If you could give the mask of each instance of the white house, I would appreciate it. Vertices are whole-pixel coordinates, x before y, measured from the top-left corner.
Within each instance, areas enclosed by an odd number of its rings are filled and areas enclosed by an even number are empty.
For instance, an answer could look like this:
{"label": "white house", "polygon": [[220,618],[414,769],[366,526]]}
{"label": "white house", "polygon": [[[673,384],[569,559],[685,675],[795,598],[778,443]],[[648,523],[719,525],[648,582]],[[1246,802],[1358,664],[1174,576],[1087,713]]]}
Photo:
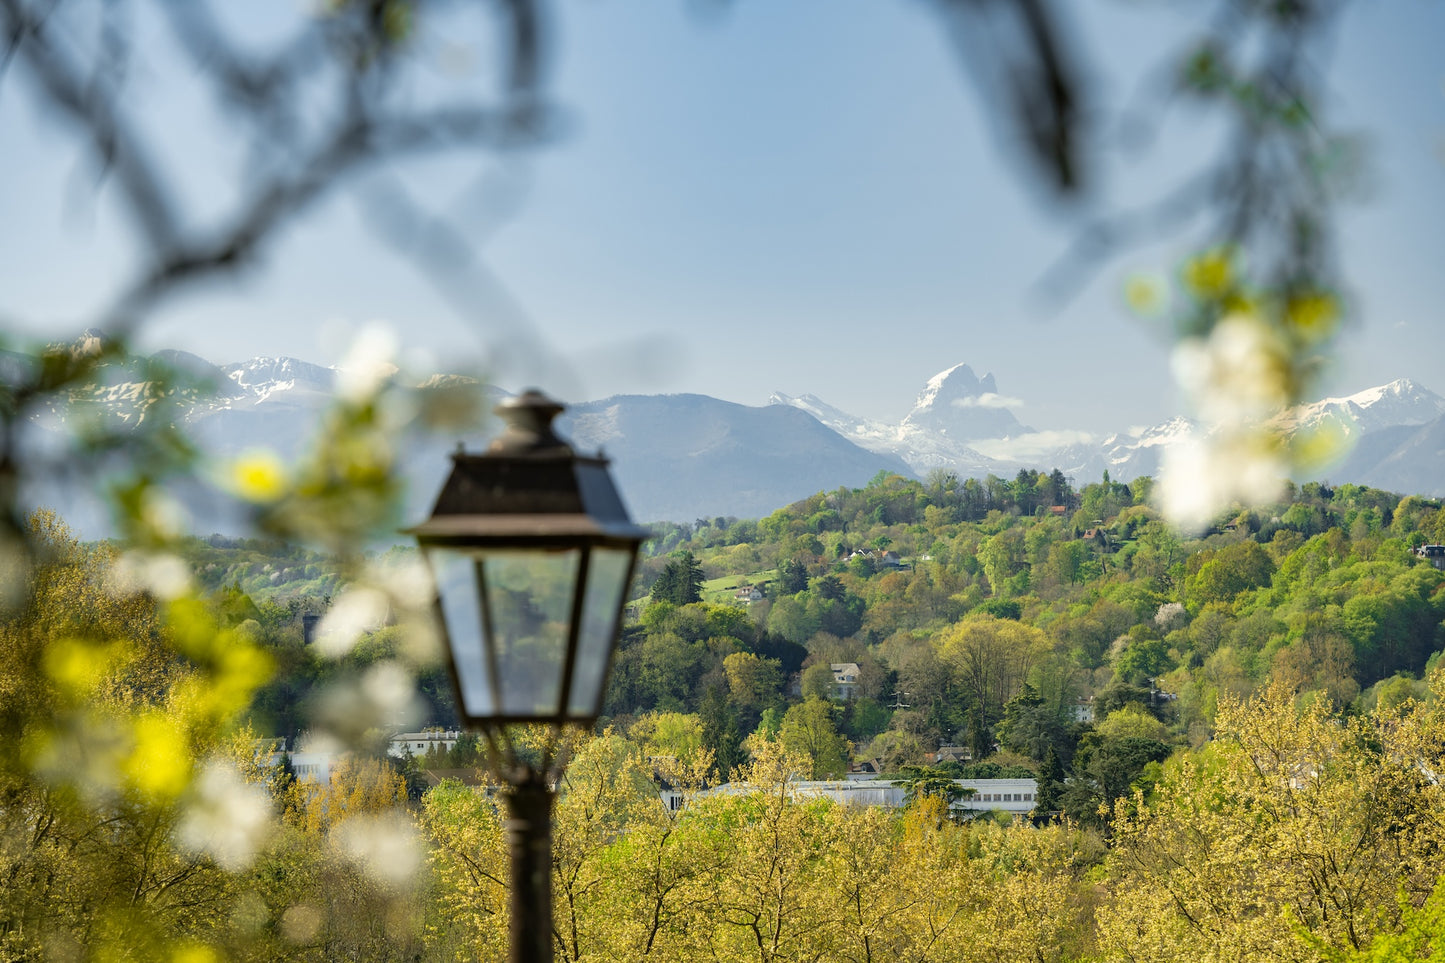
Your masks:
{"label": "white house", "polygon": [[409,754],[414,757],[424,756],[433,749],[444,751],[452,749],[463,734],[458,730],[427,729],[422,731],[398,733],[390,739],[387,752],[391,757],[402,758]]}
{"label": "white house", "polygon": [[855,694],[861,670],[857,663],[835,663],[830,665],[833,676],[835,698],[844,699],[852,698]]}
{"label": "white house", "polygon": [[743,605],[749,605],[754,602],[761,601],[766,597],[758,586],[747,585],[737,589],[734,597],[735,601]]}

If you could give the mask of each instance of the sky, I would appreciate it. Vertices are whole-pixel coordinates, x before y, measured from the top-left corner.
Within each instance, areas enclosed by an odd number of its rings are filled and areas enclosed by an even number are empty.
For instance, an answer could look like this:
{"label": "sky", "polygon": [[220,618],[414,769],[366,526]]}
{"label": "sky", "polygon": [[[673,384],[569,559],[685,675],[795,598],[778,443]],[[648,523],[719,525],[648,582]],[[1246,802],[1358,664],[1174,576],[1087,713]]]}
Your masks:
{"label": "sky", "polygon": [[[898,421],[931,375],[960,362],[994,377],[1020,421],[1037,429],[1102,434],[1161,421],[1182,410],[1168,373],[1168,342],[1124,309],[1119,291],[1132,272],[1173,273],[1190,239],[1181,235],[1120,254],[1088,274],[1069,297],[1042,295],[1040,283],[1092,214],[1138,203],[1176,184],[1208,154],[1217,132],[1186,111],[1167,116],[1154,153],[1124,157],[1106,125],[1095,191],[1085,203],[1061,206],[1025,174],[980,109],[980,96],[926,4],[904,0],[737,0],[729,5],[660,0],[557,2],[550,90],[567,118],[557,142],[524,154],[434,161],[357,182],[291,228],[240,276],[166,303],[141,331],[143,346],[184,348],[219,364],[278,354],[331,365],[344,354],[348,334],[378,320],[395,328],[412,369],[481,370],[507,389],[535,384],[573,402],[622,393],[695,392],[756,406],[774,392],[812,394],[854,415]],[[1356,1],[1343,20],[1328,68],[1335,121],[1368,137],[1368,189],[1339,216],[1353,320],[1323,388],[1341,395],[1405,376],[1445,394],[1445,244],[1445,4],[1413,0]],[[135,257],[125,222],[61,122],[36,110],[25,76],[13,64],[0,81],[0,326],[49,338],[74,334],[105,303]],[[138,115],[176,171],[174,190],[205,216],[222,210],[243,165],[185,72],[158,44],[131,75]],[[1191,33],[1193,4],[1084,0],[1065,4],[1100,116],[1115,116]],[[464,289],[441,285],[372,229],[367,204],[377,187],[402,187],[465,231],[482,265]],[[250,38],[281,29],[296,7],[280,2],[233,25]],[[422,27],[416,56],[443,58],[455,43]]]}

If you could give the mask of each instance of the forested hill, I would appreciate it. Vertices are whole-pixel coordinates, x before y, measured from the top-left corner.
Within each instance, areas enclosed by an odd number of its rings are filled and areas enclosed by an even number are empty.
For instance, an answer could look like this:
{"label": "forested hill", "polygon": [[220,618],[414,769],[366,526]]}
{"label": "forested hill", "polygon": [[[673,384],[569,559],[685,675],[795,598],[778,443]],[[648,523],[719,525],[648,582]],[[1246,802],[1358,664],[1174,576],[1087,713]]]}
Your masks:
{"label": "forested hill", "polygon": [[[556,804],[553,887],[575,939],[562,959],[758,960],[748,905],[768,907],[777,938],[805,958],[1074,961],[1217,958],[1220,945],[1241,961],[1405,962],[1440,947],[1445,806],[1437,776],[1445,764],[1445,670],[1441,663],[1445,576],[1411,547],[1445,542],[1441,503],[1364,488],[1305,486],[1281,504],[1231,513],[1200,539],[1180,537],[1148,507],[1149,485],[1102,482],[1074,492],[1059,475],[1022,474],[1009,482],[912,481],[884,474],[865,487],[817,495],[757,521],[711,519],[663,529],[641,570],[599,733],[579,739]],[[24,605],[0,627],[0,725],[19,751],[0,757],[7,874],[0,929],[10,959],[49,959],[47,938],[80,959],[85,940],[126,948],[125,958],[160,959],[203,935],[237,959],[492,959],[505,943],[506,886],[483,868],[504,865],[504,809],[456,781],[425,790],[438,771],[478,765],[475,738],[423,758],[385,759],[380,751],[393,727],[452,723],[448,681],[404,626],[357,607],[368,591],[331,558],[252,541],[211,538],[188,546],[198,594],[167,602],[123,587],[126,567],[157,560],[73,540],[53,513],[30,521],[44,552]],[[787,792],[799,774],[834,775],[863,759],[901,779],[915,798],[903,811],[848,807]],[[949,823],[939,796],[958,790],[953,776],[1036,778],[1031,818]],[[261,764],[272,738],[304,729],[354,740],[321,785]],[[415,567],[413,550],[356,563],[399,574]],[[326,643],[325,621],[340,617],[360,633]],[[660,803],[659,778],[687,798],[679,810]],[[768,791],[699,792],[726,778]],[[303,642],[302,625],[325,612],[315,645]],[[942,742],[956,761],[927,765]]]}
{"label": "forested hill", "polygon": [[[1445,540],[1441,502],[1354,486],[1304,485],[1279,504],[1236,510],[1196,539],[1179,534],[1149,505],[1150,479],[1071,488],[1061,474],[1022,472],[1013,480],[964,481],[936,472],[927,483],[882,474],[866,487],[821,493],[759,520],[700,519],[688,526],[662,526],[642,570],[638,619],[623,638],[607,708],[617,721],[660,718],[695,731],[725,762],[740,758],[740,740],[759,727],[804,733],[819,776],[865,759],[887,770],[921,762],[942,743],[965,746],[975,760],[1026,766],[1069,796],[1058,805],[1082,821],[1099,823],[1099,805],[1119,795],[1176,747],[1208,739],[1221,696],[1246,696],[1271,682],[1350,712],[1425,691],[1420,679],[1445,645],[1445,576],[1412,550]],[[829,665],[857,662],[860,680],[841,699]],[[760,601],[738,598],[760,588]]]}
{"label": "forested hill", "polygon": [[[886,772],[925,763],[941,744],[960,746],[984,772],[1027,770],[1038,775],[1054,807],[1085,823],[1101,824],[1099,807],[1142,783],[1175,748],[1208,741],[1222,697],[1245,697],[1272,683],[1350,713],[1425,693],[1423,678],[1445,647],[1445,575],[1413,550],[1445,541],[1442,502],[1354,486],[1304,485],[1282,503],[1227,513],[1198,538],[1180,535],[1149,504],[1151,483],[1102,481],[1075,491],[1061,473],[1022,472],[1011,480],[962,481],[942,472],[923,482],[881,473],[866,487],[819,493],[759,520],[698,519],[690,525],[660,525],[641,565],[606,704],[607,720],[666,755],[711,748],[718,778],[745,760],[744,740],[754,732],[774,733],[811,757],[818,777],[867,761]],[[345,587],[320,557],[216,539],[196,546],[197,571],[237,619],[253,620],[285,669],[255,700],[257,730],[292,736],[305,724],[303,705],[333,668],[299,641],[301,615],[322,611]],[[429,723],[452,723],[448,685],[439,670],[420,680]],[[355,658],[375,661],[402,643],[396,628],[381,628],[358,645]],[[839,689],[831,665],[857,664],[857,681]]]}

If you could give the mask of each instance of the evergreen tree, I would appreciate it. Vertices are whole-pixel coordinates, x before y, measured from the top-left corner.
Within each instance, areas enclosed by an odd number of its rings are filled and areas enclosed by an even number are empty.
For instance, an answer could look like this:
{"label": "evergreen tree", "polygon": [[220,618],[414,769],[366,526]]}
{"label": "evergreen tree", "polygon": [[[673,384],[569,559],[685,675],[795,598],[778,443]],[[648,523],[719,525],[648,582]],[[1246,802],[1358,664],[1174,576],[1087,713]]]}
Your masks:
{"label": "evergreen tree", "polygon": [[720,781],[727,781],[732,771],[744,762],[744,755],[737,711],[730,703],[722,686],[714,684],[707,687],[700,702],[698,712],[703,726],[702,745],[713,752],[715,770]]}
{"label": "evergreen tree", "polygon": [[1044,759],[1042,768],[1037,777],[1038,792],[1032,818],[1035,825],[1045,825],[1054,821],[1058,813],[1062,811],[1062,794],[1064,786],[1064,770],[1054,749],[1050,746]]}
{"label": "evergreen tree", "polygon": [[668,602],[677,605],[701,602],[701,585],[704,580],[701,564],[690,551],[682,551],[674,554],[652,586],[650,597],[654,601]]}
{"label": "evergreen tree", "polygon": [[806,590],[808,586],[808,573],[805,565],[796,559],[788,559],[780,564],[777,591],[778,597],[795,595]]}

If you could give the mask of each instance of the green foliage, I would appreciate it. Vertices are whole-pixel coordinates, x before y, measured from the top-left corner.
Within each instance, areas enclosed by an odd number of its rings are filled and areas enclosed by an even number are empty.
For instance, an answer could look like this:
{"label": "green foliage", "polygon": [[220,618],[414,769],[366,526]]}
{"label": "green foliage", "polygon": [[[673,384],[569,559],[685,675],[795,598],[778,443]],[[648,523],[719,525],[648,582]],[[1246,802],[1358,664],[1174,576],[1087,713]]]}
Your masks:
{"label": "green foliage", "polygon": [[778,733],[779,742],[788,750],[808,759],[812,779],[842,778],[847,773],[849,753],[847,741],[837,732],[835,719],[836,709],[831,703],[816,697],[812,697],[789,708],[783,717]]}
{"label": "green foliage", "polygon": [[704,580],[702,566],[690,551],[680,551],[665,565],[651,589],[651,597],[654,602],[663,602],[681,606],[701,601],[701,587]]}
{"label": "green foliage", "polygon": [[[1055,518],[996,513],[970,522],[963,498],[988,499],[988,486],[946,486],[937,505],[931,488],[887,478],[856,505],[853,493],[830,494],[828,512],[847,513],[846,532],[823,520],[822,534],[858,545],[887,545],[916,560],[910,568],[858,575],[843,568],[808,575],[794,594],[749,607],[655,601],[627,631],[614,668],[607,711],[628,720],[640,754],[671,761],[702,753],[705,779],[722,781],[750,762],[743,736],[755,731],[807,759],[806,775],[836,775],[846,770],[854,742],[897,767],[916,765],[941,742],[970,744],[981,763],[940,768],[950,779],[1039,775],[1040,808],[1108,833],[1099,809],[1158,798],[1179,745],[1208,743],[1220,706],[1272,681],[1323,707],[1354,705],[1356,711],[1401,711],[1429,695],[1419,675],[1441,647],[1445,576],[1418,561],[1370,520],[1377,495],[1348,487],[1305,495],[1328,524],[1313,536],[1248,523],[1195,540],[1181,538],[1136,504],[1103,521],[1107,542],[1085,543]],[[258,675],[249,706],[196,710],[252,719],[260,732],[294,735],[334,686],[360,687],[366,673],[407,659],[409,632],[383,624],[362,632],[344,660],[332,659],[301,642],[301,617],[326,611],[327,599],[303,594],[324,575],[337,598],[348,590],[341,564],[261,543],[193,544],[215,606],[146,605],[97,592],[114,551],[72,546],[33,582],[56,601],[35,608],[34,631],[53,639],[134,638],[134,655],[88,640],[85,657],[111,667],[113,691],[137,700],[195,672],[218,671],[212,633],[227,632],[277,666],[273,680]],[[351,914],[383,905],[367,876],[328,856],[326,820],[291,825],[280,837],[291,850],[262,850],[255,866],[293,874],[321,912],[322,930],[360,947],[369,938]],[[721,551],[783,556],[781,546],[726,540],[768,529],[733,524],[692,528],[666,565],[703,568]],[[684,857],[682,840],[633,815],[627,846],[677,859],[676,878],[697,881],[709,858]],[[831,661],[858,661],[869,697],[831,704]],[[44,690],[12,686],[2,708],[12,720],[56,713]],[[460,916],[434,930],[432,946],[485,946],[491,922],[462,925]],[[623,844],[614,822],[591,837],[597,868],[634,881],[639,872],[602,855]],[[816,502],[776,513],[770,525],[794,544],[821,509]],[[15,644],[12,677],[47,673],[44,646]],[[430,669],[416,676],[435,713],[446,713],[450,683]],[[976,549],[986,544],[1012,552],[992,560],[1008,598],[996,596]],[[169,740],[158,713],[141,709],[135,739]],[[426,768],[477,765],[477,746],[464,743]],[[370,799],[391,783],[369,776],[344,791],[346,799]],[[1433,529],[1440,507],[1423,502],[1409,506],[1411,525]],[[1063,546],[1078,546],[1095,570],[1057,568]],[[1093,697],[1094,726],[1075,724],[1072,713],[1079,697]],[[574,887],[569,912],[590,920],[587,891]],[[21,890],[17,913],[38,913],[37,890]],[[396,792],[413,798],[421,789],[420,766]],[[264,898],[279,917],[293,904],[279,892]],[[601,793],[623,792],[623,783],[581,781]],[[663,896],[664,917],[681,920],[686,911]],[[165,766],[144,777],[165,791]],[[322,899],[319,887],[353,895]],[[403,926],[402,942],[421,937]]]}
{"label": "green foliage", "polygon": [[946,770],[935,767],[908,766],[901,769],[894,779],[895,783],[903,786],[905,790],[905,799],[910,806],[927,797],[940,800],[946,808],[965,796],[968,791],[957,783],[951,773]]}

